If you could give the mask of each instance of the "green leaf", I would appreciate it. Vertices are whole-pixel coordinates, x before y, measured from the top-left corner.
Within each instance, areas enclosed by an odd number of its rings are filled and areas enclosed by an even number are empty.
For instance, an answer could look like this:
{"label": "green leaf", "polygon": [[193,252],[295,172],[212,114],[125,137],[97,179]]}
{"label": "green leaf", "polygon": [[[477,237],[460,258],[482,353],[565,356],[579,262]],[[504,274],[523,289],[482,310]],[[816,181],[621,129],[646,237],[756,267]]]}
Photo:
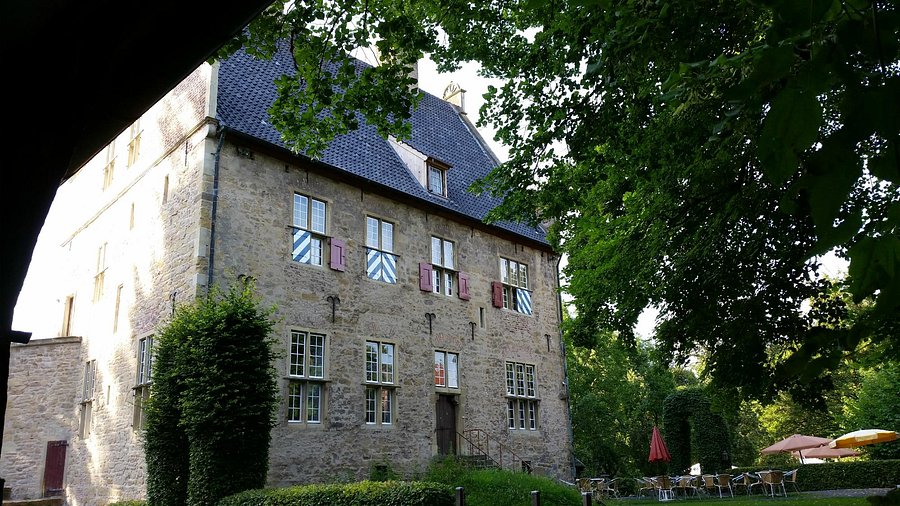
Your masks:
{"label": "green leaf", "polygon": [[822,109],[815,96],[794,88],[788,88],[778,95],[772,103],[771,108],[763,123],[763,127],[760,139],[759,152],[765,173],[775,184],[783,184],[797,169],[797,159],[786,156],[809,148],[818,135],[818,129],[822,122]]}
{"label": "green leaf", "polygon": [[850,240],[855,234],[859,232],[862,226],[862,213],[858,211],[842,221],[837,227],[816,226],[816,231],[818,236],[818,240],[810,252],[810,255],[821,255],[826,253],[838,245],[844,244]]}

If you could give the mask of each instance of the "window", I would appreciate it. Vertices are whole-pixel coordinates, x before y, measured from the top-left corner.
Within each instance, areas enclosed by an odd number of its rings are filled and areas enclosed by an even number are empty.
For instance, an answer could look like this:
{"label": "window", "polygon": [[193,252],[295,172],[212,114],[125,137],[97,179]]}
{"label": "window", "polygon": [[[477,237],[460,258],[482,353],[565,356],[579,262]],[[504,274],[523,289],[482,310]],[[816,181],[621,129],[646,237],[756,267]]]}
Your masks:
{"label": "window", "polygon": [[429,159],[427,162],[427,188],[430,193],[444,197],[448,195],[447,188],[447,174],[450,167],[433,159]]}
{"label": "window", "polygon": [[536,374],[534,365],[514,362],[506,362],[506,373],[508,428],[512,430],[537,430],[539,400],[536,395]]}
{"label": "window", "polygon": [[288,377],[287,422],[296,423],[318,424],[322,422],[325,381],[325,335],[295,330],[291,330],[290,336],[290,347],[288,361]]}
{"label": "window", "polygon": [[167,174],[164,178],[163,190],[162,195],[162,202],[163,204],[167,203],[168,199],[169,191],[169,177]]}
{"label": "window", "polygon": [[293,221],[292,226],[294,230],[292,257],[295,262],[319,266],[323,266],[323,247],[326,230],[326,214],[327,206],[325,202],[304,195],[294,194],[293,213]]}
{"label": "window", "polygon": [[435,351],[434,358],[434,378],[436,387],[455,389],[459,389],[459,371],[458,373],[459,358],[458,354],[442,351]]}
{"label": "window", "polygon": [[115,142],[114,140],[106,147],[105,164],[103,171],[103,190],[107,189],[111,186],[113,179],[115,160]]}
{"label": "window", "polygon": [[[515,310],[521,313],[532,315],[531,291],[529,290],[528,275],[528,268],[526,264],[521,263],[504,258],[500,258],[500,263],[501,285],[502,294],[499,294],[502,298],[502,307]],[[500,306],[499,301],[495,292],[495,306]]]}
{"label": "window", "polygon": [[366,341],[365,366],[365,423],[371,425],[392,425],[394,420],[395,387],[394,380],[394,345],[389,343],[370,341]]}
{"label": "window", "polygon": [[145,421],[145,403],[149,399],[152,375],[153,357],[152,359],[153,335],[138,339],[137,369],[136,384],[133,390],[134,400],[133,424],[132,425],[135,430],[139,430],[143,429]]}
{"label": "window", "polygon": [[115,306],[114,310],[113,323],[113,331],[114,333],[118,331],[118,326],[120,310],[122,291],[123,293],[123,285],[120,284],[117,288],[116,293]]}
{"label": "window", "polygon": [[103,294],[104,280],[105,273],[107,268],[106,261],[107,243],[105,243],[99,248],[98,253],[95,276],[94,279],[94,288],[93,301],[95,302],[99,301]]}
{"label": "window", "polygon": [[95,394],[95,382],[96,360],[90,360],[85,363],[81,407],[81,413],[79,427],[79,433],[82,438],[86,438],[91,434],[92,412],[92,406]]}
{"label": "window", "polygon": [[140,155],[140,139],[141,135],[140,118],[132,124],[130,131],[130,140],[128,146],[128,155],[127,166],[130,167],[135,165]]}
{"label": "window", "polygon": [[374,217],[367,216],[366,221],[367,271],[367,276],[371,279],[377,280],[396,285],[397,280],[396,265],[397,257],[394,253],[394,224]]}
{"label": "window", "polygon": [[72,335],[72,330],[74,306],[74,296],[67,296],[65,302],[64,309],[63,322],[61,332],[61,336],[68,336]]}
{"label": "window", "polygon": [[133,230],[135,221],[135,203],[132,203],[131,206],[130,210],[129,223],[129,230]]}
{"label": "window", "polygon": [[434,236],[431,239],[432,263],[432,290],[436,293],[442,293],[449,296],[454,294],[453,280],[455,276],[454,243]]}

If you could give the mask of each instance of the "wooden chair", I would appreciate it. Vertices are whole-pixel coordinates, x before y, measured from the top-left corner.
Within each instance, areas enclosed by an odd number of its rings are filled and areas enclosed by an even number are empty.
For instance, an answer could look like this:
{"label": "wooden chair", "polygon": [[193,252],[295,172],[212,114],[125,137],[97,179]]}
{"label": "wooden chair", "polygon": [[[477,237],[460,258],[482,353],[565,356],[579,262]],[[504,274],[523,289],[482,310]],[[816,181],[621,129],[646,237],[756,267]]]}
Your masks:
{"label": "wooden chair", "polygon": [[732,478],[730,474],[725,473],[721,474],[716,474],[716,487],[718,491],[720,499],[723,497],[723,491],[727,489],[731,497],[734,497],[732,486]]}

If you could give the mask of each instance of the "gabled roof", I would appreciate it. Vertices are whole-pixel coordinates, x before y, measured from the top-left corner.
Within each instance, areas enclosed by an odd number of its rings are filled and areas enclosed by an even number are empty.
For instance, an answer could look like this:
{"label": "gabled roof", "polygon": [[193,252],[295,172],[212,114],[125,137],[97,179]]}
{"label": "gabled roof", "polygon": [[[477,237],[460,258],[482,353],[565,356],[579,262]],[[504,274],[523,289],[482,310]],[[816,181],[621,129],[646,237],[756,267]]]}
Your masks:
{"label": "gabled roof", "polygon": [[[459,214],[481,221],[489,211],[500,204],[501,199],[485,195],[477,196],[466,190],[474,181],[485,176],[496,165],[495,159],[473,131],[470,123],[462,117],[454,106],[430,94],[420,91],[424,96],[411,118],[412,136],[405,142],[422,153],[453,166],[448,175],[448,198],[435,196],[424,189],[394,151],[387,140],[381,137],[373,126],[361,121],[359,129],[335,139],[320,160],[335,170],[349,173]],[[283,73],[293,73],[293,64],[287,51],[283,47],[272,60],[259,60],[241,51],[221,63],[219,71],[217,116],[228,128],[280,148],[287,149],[279,133],[270,123],[267,111],[275,98],[274,80]],[[547,244],[544,232],[538,228],[519,223],[499,222],[495,226],[541,244]]]}

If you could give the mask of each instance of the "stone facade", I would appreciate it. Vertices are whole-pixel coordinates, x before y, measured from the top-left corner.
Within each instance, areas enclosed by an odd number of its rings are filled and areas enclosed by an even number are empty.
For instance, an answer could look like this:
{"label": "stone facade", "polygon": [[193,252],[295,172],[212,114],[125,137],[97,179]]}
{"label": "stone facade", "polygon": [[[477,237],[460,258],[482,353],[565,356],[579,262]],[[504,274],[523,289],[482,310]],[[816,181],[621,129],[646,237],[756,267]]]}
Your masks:
{"label": "stone facade", "polygon": [[[10,400],[0,473],[12,487],[14,499],[39,495],[43,446],[50,437],[69,440],[65,480],[67,501],[72,505],[90,505],[144,496],[145,472],[139,431],[133,426],[139,342],[164,324],[174,305],[203,294],[208,280],[223,287],[244,275],[253,277],[264,302],[275,305],[285,356],[277,366],[283,401],[273,433],[269,479],[272,486],[366,477],[375,464],[387,464],[406,476],[423,470],[439,450],[436,436],[437,404],[451,396],[457,432],[478,428],[528,462],[537,473],[568,478],[572,472],[563,356],[559,345],[557,281],[558,257],[547,247],[466,218],[393,195],[241,137],[220,136],[215,119],[216,67],[202,66],[141,118],[141,161],[116,169],[111,186],[102,189],[107,158],[103,151],[61,188],[48,220],[65,224],[66,233],[40,243],[60,247],[59,281],[46,296],[49,315],[64,315],[67,296],[74,301],[67,332],[82,338],[59,338],[15,349],[10,380]],[[325,335],[321,422],[288,422],[288,361],[292,330]],[[345,270],[329,269],[328,256],[320,267],[292,260],[292,206],[295,193],[327,202],[325,248],[331,239],[345,242]],[[366,341],[394,344],[393,419],[390,424],[366,424]],[[430,263],[432,235],[454,242],[456,269],[469,275],[470,301],[419,289],[419,263]],[[535,430],[507,429],[506,362],[535,366],[537,423]],[[366,216],[394,223],[394,250],[398,255],[396,285],[369,279],[366,269]],[[492,283],[499,281],[501,257],[528,265],[533,315],[492,306]],[[31,427],[36,407],[25,387],[54,370],[54,404],[54,426]],[[79,430],[84,364],[97,361],[90,435]],[[434,352],[459,354],[459,388],[435,387]],[[60,319],[47,318],[46,329],[33,329],[37,338],[59,335]],[[126,129],[115,144],[121,158],[133,135]],[[218,170],[217,199],[213,215],[214,187]],[[102,272],[102,290],[94,290]],[[330,296],[337,297],[333,317]]]}

